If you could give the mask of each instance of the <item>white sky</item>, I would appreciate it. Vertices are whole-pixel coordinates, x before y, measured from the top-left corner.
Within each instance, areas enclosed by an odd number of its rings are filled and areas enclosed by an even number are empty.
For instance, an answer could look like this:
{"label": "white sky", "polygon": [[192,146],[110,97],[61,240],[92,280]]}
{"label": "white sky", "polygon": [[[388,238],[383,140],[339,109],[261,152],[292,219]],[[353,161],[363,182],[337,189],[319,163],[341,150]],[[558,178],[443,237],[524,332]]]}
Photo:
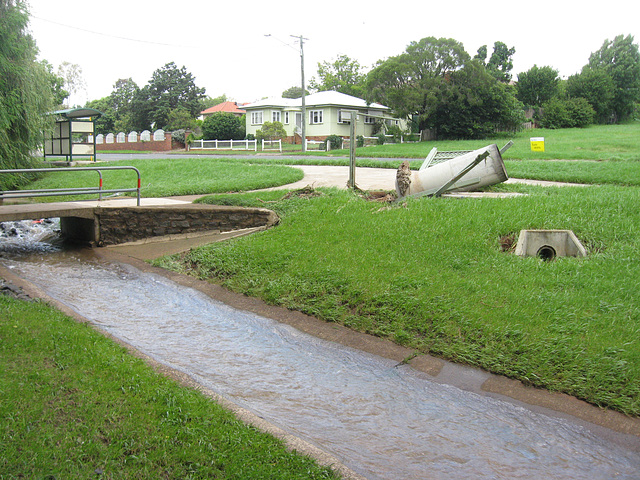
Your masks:
{"label": "white sky", "polygon": [[267,96],[278,96],[289,87],[301,85],[299,46],[293,36],[304,35],[305,70],[306,84],[315,75],[318,62],[333,61],[340,53],[356,60],[367,70],[377,61],[403,52],[409,43],[429,36],[459,40],[472,57],[481,45],[487,45],[490,56],[494,42],[501,41],[515,49],[513,75],[527,70],[535,64],[552,66],[564,77],[579,72],[591,53],[599,49],[604,41],[620,34],[633,36],[635,43],[640,43],[640,4],[632,0],[611,0],[601,3],[540,0],[536,2],[447,0],[408,0],[378,3],[370,0],[326,0],[315,2],[284,0],[213,1],[209,0],[166,1],[122,0],[97,1],[77,0],[29,0],[31,16],[30,28],[40,50],[40,58],[48,60],[56,68],[64,61],[81,66],[87,90],[70,101],[79,104],[109,95],[117,79],[130,77],[141,87],[146,85],[155,70],[172,61],[194,75],[197,86],[205,88],[211,98],[224,94],[237,102],[251,102]]}

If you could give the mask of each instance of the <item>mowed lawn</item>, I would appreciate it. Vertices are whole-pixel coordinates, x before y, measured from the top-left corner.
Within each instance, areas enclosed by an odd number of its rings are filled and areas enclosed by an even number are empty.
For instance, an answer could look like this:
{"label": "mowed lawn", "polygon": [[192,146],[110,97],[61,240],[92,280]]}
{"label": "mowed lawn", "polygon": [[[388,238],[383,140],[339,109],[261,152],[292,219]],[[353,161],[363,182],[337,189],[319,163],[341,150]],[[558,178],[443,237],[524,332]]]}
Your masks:
{"label": "mowed lawn", "polygon": [[[270,206],[282,216],[280,225],[259,235],[197,249],[182,258],[165,259],[161,265],[187,270],[195,265],[195,273],[232,289],[410,346],[418,350],[522,380],[526,384],[569,393],[592,403],[634,415],[640,414],[640,347],[637,340],[640,327],[640,239],[639,188],[613,174],[611,184],[587,187],[549,188],[501,185],[495,190],[516,190],[527,195],[508,199],[410,199],[400,204],[382,205],[345,191],[325,190],[321,195],[284,198],[282,193],[211,196],[206,202]],[[590,253],[587,259],[560,258],[552,262],[515,256],[511,247],[522,229],[572,229]],[[511,161],[538,165],[550,177],[569,174],[573,180],[599,184],[589,167],[595,165],[617,172],[621,165],[638,175],[640,162],[616,159],[607,161]]]}

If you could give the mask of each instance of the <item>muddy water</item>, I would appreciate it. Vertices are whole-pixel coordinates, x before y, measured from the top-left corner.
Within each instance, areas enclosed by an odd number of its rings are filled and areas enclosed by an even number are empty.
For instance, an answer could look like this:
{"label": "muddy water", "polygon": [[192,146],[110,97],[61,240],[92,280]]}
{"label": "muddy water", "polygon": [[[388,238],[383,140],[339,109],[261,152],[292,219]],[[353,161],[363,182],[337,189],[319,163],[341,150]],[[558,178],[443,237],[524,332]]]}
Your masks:
{"label": "muddy water", "polygon": [[3,254],[2,263],[109,332],[161,362],[191,375],[200,383],[275,424],[337,456],[349,467],[370,479],[586,479],[639,479],[640,455],[598,437],[579,426],[506,403],[430,381],[429,377],[392,361],[314,338],[274,321],[228,307],[196,291],[175,284],[165,278],[140,272],[131,266],[105,264],[93,258],[89,252],[47,252],[28,255],[21,253]]}

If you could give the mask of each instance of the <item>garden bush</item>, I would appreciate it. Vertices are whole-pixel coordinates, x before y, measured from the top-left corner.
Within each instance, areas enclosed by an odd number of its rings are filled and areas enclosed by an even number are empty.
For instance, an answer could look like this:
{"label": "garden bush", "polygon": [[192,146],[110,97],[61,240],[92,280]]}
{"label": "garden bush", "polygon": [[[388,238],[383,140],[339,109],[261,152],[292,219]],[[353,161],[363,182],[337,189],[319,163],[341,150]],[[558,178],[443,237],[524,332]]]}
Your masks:
{"label": "garden bush", "polygon": [[543,104],[543,113],[540,122],[540,127],[555,129],[561,128],[586,127],[594,122],[595,112],[587,100],[581,97],[576,98],[563,99],[556,97]]}

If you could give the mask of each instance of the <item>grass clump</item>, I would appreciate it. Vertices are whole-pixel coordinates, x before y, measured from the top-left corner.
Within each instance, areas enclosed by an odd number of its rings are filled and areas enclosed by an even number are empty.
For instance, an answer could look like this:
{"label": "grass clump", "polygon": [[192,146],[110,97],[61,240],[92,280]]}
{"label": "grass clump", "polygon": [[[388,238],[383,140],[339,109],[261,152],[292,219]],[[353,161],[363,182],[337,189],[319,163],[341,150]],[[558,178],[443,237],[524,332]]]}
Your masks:
{"label": "grass clump", "polygon": [[194,390],[179,386],[85,324],[79,324],[41,302],[27,302],[0,295],[0,478],[101,478],[248,479],[319,479],[338,478],[327,468],[320,467],[310,459],[288,451],[280,441],[241,422],[215,402]]}
{"label": "grass clump", "polygon": [[[385,207],[348,192],[324,189],[324,196],[283,198],[270,206],[281,215],[281,223],[272,230],[226,243],[197,248],[181,259],[183,268],[194,268],[202,278],[213,279],[234,290],[395,341],[422,351],[522,380],[528,384],[574,395],[597,405],[609,407],[631,415],[640,415],[640,345],[638,339],[640,294],[640,213],[635,207],[640,200],[640,189],[615,187],[528,188],[532,195],[506,199],[409,199],[403,203]],[[521,229],[572,229],[590,251],[587,259],[561,258],[548,263],[503,252],[504,238],[514,238]]]}

